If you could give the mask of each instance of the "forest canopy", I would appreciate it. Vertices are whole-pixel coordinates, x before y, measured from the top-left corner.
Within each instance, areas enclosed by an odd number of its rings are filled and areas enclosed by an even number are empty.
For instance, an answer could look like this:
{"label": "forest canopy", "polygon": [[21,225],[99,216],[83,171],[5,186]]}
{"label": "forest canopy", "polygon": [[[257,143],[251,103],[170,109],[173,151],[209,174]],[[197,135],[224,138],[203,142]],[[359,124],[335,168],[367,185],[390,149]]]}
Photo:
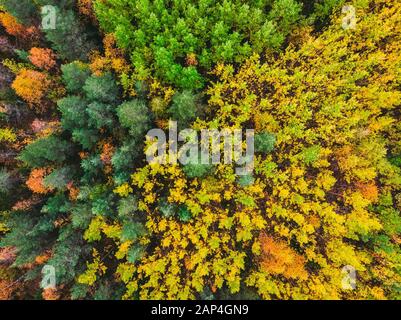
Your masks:
{"label": "forest canopy", "polygon": [[[0,0],[0,299],[343,299],[401,299],[401,258],[401,2],[394,0],[260,0],[256,1],[218,0],[108,0],[22,1]],[[201,162],[201,155],[187,163],[173,162],[173,152],[166,155],[169,161],[150,163],[145,156],[155,143],[149,132],[164,132],[166,137],[173,136],[171,123],[175,123],[180,146],[206,130],[225,132],[253,130],[254,142],[251,171],[239,175],[235,163]],[[54,29],[42,22],[54,18]],[[245,151],[245,139],[235,147]],[[174,151],[174,140],[164,144]]]}

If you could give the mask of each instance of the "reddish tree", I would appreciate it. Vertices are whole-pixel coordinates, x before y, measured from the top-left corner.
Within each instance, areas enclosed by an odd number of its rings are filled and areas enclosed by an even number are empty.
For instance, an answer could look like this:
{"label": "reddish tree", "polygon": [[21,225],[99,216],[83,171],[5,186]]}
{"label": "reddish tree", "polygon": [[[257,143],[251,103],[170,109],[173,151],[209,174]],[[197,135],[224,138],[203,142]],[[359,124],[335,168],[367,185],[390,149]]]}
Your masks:
{"label": "reddish tree", "polygon": [[95,24],[97,24],[97,20],[95,15],[93,5],[93,1],[91,0],[78,0],[78,9],[80,13],[90,18],[91,21]]}
{"label": "reddish tree", "polygon": [[42,296],[44,300],[57,300],[61,297],[60,296],[56,288],[46,288],[48,289],[44,289],[42,293]]}
{"label": "reddish tree", "polygon": [[26,32],[26,28],[21,24],[11,15],[5,12],[0,12],[0,22],[4,27],[7,33],[14,36],[19,37],[25,37]]}
{"label": "reddish tree", "polygon": [[20,211],[25,211],[29,210],[35,205],[39,203],[41,199],[37,195],[33,195],[31,198],[18,201],[19,202],[16,202],[12,208],[12,210],[17,211],[22,210]]}
{"label": "reddish tree", "polygon": [[6,12],[0,12],[0,24],[2,24],[8,34],[24,40],[36,40],[39,38],[39,34],[37,28],[33,26],[31,26],[27,28],[18,22],[13,16]]}
{"label": "reddish tree", "polygon": [[269,274],[282,275],[287,278],[298,279],[306,279],[307,273],[304,268],[305,262],[304,258],[298,254],[283,241],[274,239],[270,236],[264,233],[260,235],[260,239],[262,254],[260,263],[263,270]]}
{"label": "reddish tree", "polygon": [[36,104],[40,104],[45,96],[50,86],[50,81],[45,74],[40,72],[28,69],[22,69],[13,82],[12,87],[18,95],[31,105]]}

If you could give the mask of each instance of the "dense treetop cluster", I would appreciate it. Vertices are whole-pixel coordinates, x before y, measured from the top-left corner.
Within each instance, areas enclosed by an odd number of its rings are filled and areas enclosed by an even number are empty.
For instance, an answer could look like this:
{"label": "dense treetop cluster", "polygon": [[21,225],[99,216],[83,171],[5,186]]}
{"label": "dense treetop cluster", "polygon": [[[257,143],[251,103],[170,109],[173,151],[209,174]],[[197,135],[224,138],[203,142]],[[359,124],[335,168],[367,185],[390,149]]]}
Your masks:
{"label": "dense treetop cluster", "polygon": [[[187,0],[68,0],[62,1],[0,0],[0,299],[400,299],[401,272],[401,2],[394,0],[318,0],[314,1],[286,0],[231,1]],[[179,129],[255,129],[255,160],[253,174],[237,176],[233,164],[148,164],[145,155],[151,141],[145,134],[154,127],[167,131],[171,120],[177,121]],[[356,28],[344,28],[343,3],[356,8]],[[42,21],[47,15],[40,8],[53,4],[57,29],[43,28]],[[42,283],[44,266],[54,266],[56,281],[55,288]],[[355,289],[343,281],[351,267],[357,274]]]}

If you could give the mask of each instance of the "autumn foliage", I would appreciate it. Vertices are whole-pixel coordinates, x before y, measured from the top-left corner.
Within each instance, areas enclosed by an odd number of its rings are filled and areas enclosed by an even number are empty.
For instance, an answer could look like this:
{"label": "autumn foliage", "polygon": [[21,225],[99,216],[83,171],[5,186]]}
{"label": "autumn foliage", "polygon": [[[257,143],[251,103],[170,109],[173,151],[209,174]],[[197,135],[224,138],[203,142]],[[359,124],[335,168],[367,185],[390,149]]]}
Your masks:
{"label": "autumn foliage", "polygon": [[305,259],[288,246],[285,242],[279,240],[275,240],[271,237],[265,234],[260,235],[261,248],[262,252],[260,265],[263,271],[269,274],[278,275],[282,275],[289,279],[307,279],[307,274],[304,268],[305,264]]}
{"label": "autumn foliage", "polygon": [[60,296],[56,288],[47,288],[43,290],[42,296],[44,300],[56,300],[60,299]]}
{"label": "autumn foliage", "polygon": [[80,13],[88,17],[92,20],[92,22],[96,23],[97,21],[94,11],[93,4],[93,0],[78,0],[78,9]]}
{"label": "autumn foliage", "polygon": [[0,22],[6,30],[8,34],[15,36],[18,36],[25,37],[25,34],[26,30],[23,25],[20,24],[13,16],[9,14],[4,12],[0,12]]}
{"label": "autumn foliage", "polygon": [[22,69],[13,82],[12,87],[19,96],[31,105],[40,105],[47,92],[47,90],[50,86],[50,81],[47,77],[47,75],[38,71],[27,69]]}
{"label": "autumn foliage", "polygon": [[41,169],[36,169],[32,170],[29,177],[26,182],[27,185],[30,190],[35,193],[44,194],[48,193],[50,190],[43,185],[43,180],[45,176],[48,172],[48,170],[44,168],[39,168]]}

